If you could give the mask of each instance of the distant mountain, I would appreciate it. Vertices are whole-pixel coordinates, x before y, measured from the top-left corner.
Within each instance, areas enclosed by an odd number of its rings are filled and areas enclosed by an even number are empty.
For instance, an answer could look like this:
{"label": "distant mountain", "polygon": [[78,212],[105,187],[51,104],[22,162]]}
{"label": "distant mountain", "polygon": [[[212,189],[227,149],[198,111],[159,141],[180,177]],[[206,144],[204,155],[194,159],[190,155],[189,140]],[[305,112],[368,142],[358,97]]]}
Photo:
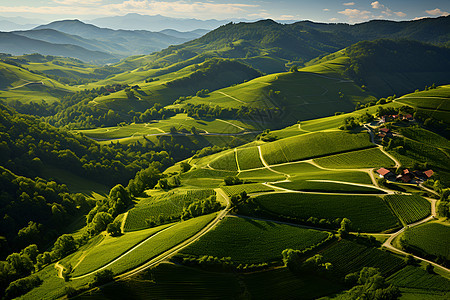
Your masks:
{"label": "distant mountain", "polygon": [[36,27],[35,30],[50,29],[56,30],[67,34],[79,36],[83,38],[93,40],[119,45],[126,50],[115,52],[124,55],[146,54],[161,50],[169,46],[183,43],[197,37],[190,34],[183,38],[165,34],[158,32],[153,32],[142,30],[115,30],[107,28],[101,28],[91,24],[87,24],[77,20],[66,20],[62,21],[58,21]]}
{"label": "distant mountain", "polygon": [[189,39],[194,39],[199,38],[205,34],[209,32],[209,30],[203,29],[199,29],[191,31],[185,32],[181,32],[176,30],[170,29],[166,29],[159,32],[161,33],[178,38]]}
{"label": "distant mountain", "polygon": [[313,58],[335,52],[363,40],[373,40],[383,38],[396,38],[409,39],[433,43],[450,43],[450,16],[444,17],[424,19],[415,21],[400,22],[386,21],[372,21],[355,25],[341,24],[326,24],[303,21],[292,24],[280,24],[272,20],[264,20],[252,23],[226,24],[208,33],[200,38],[178,46],[173,46],[158,53],[153,59],[157,65],[161,61],[175,62],[186,56],[192,57],[199,54],[214,52],[221,57],[245,59],[247,63],[264,72],[269,73],[283,71],[286,63],[295,63],[300,65]]}
{"label": "distant mountain", "polygon": [[70,44],[78,46],[94,51],[98,51],[112,53],[126,53],[129,51],[124,46],[110,42],[105,42],[93,39],[86,39],[79,36],[67,34],[53,29],[37,29],[39,30],[17,31],[12,32],[12,33],[34,39],[56,44]]}
{"label": "distant mountain", "polygon": [[43,21],[39,19],[33,19],[21,17],[6,17],[0,16],[0,31],[7,31],[22,30],[26,30],[31,29],[42,23]]}
{"label": "distant mountain", "polygon": [[15,55],[19,55],[33,53],[39,53],[43,55],[51,55],[71,57],[90,62],[100,62],[104,63],[106,62],[117,61],[117,58],[110,54],[98,51],[92,51],[79,46],[68,44],[56,44],[30,38],[12,33],[0,32],[0,52],[7,53]]}
{"label": "distant mountain", "polygon": [[101,27],[105,27],[115,29],[138,30],[161,31],[167,29],[173,29],[179,31],[192,31],[198,29],[214,29],[231,21],[229,20],[214,20],[216,19],[206,20],[175,18],[167,17],[159,15],[143,15],[135,13],[131,13],[121,16],[105,17],[87,21],[87,22]]}

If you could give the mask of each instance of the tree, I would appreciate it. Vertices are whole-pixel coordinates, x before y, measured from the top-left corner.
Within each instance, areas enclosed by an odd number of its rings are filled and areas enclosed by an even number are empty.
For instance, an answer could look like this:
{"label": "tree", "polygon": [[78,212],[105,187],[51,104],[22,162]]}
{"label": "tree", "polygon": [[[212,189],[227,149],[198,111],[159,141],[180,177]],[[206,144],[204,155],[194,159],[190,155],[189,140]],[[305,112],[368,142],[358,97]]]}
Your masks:
{"label": "tree", "polygon": [[65,234],[57,238],[52,249],[53,256],[57,259],[64,257],[69,254],[75,251],[77,247],[77,245],[75,240],[72,235],[66,234]]}
{"label": "tree", "polygon": [[294,72],[292,73],[298,72],[298,66],[296,65],[292,65],[290,69],[290,72]]}
{"label": "tree", "polygon": [[435,272],[434,273],[434,268],[432,264],[430,263],[429,262],[426,266],[426,271],[430,274],[434,274]]}
{"label": "tree", "polygon": [[90,284],[90,285],[95,286],[100,286],[110,282],[114,280],[114,274],[112,270],[106,269],[93,274],[95,275],[94,276],[93,280]]}
{"label": "tree", "polygon": [[116,221],[112,223],[110,223],[108,224],[106,229],[107,233],[111,235],[112,236],[118,236],[122,234],[121,229],[121,223],[120,221]]}
{"label": "tree", "polygon": [[105,212],[98,212],[94,217],[91,223],[91,227],[94,233],[95,234],[105,230],[108,224],[112,222],[113,221],[113,217],[109,213]]}
{"label": "tree", "polygon": [[181,172],[183,173],[187,172],[191,169],[191,165],[188,163],[183,161],[183,162],[180,163]]}

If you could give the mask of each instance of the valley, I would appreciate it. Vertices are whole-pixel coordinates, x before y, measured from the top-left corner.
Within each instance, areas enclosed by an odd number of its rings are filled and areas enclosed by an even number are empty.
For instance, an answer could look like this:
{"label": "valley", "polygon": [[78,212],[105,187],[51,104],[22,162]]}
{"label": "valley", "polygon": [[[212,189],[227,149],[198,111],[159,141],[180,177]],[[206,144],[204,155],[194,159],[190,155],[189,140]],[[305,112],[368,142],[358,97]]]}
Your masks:
{"label": "valley", "polygon": [[[304,21],[284,25],[271,20],[225,24],[210,32],[142,32],[101,28],[78,21],[59,21],[31,30],[10,34],[30,38],[44,36],[50,44],[55,35],[77,43],[90,51],[105,50],[100,60],[59,53],[0,54],[0,253],[0,296],[6,299],[149,299],[251,299],[449,299],[450,174],[449,107],[450,102],[448,33],[427,29],[450,22],[450,16],[403,22],[374,21],[353,25],[315,23]],[[123,39],[134,44],[126,49],[111,41]],[[387,35],[380,24],[397,32]],[[145,48],[144,41],[156,48]]]}

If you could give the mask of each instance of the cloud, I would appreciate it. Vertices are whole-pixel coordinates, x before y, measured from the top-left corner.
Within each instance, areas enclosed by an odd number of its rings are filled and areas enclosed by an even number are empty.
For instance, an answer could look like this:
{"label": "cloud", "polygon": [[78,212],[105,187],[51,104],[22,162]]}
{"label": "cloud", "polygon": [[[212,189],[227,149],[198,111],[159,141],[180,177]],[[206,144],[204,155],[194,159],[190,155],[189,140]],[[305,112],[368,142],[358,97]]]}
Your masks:
{"label": "cloud", "polygon": [[342,4],[345,6],[351,6],[355,5],[355,2],[347,2]]}
{"label": "cloud", "polygon": [[440,10],[442,9],[436,8],[432,10],[426,10],[425,12],[430,15],[437,16],[446,16],[450,15],[450,13],[445,11]]}
{"label": "cloud", "polygon": [[97,5],[104,1],[102,0],[53,0],[54,3],[65,5]]}
{"label": "cloud", "polygon": [[323,11],[330,11],[330,9],[326,8],[324,8]]}
{"label": "cloud", "polygon": [[396,16],[401,17],[405,17],[406,15],[406,13],[400,11],[396,12],[393,11],[389,8],[384,5],[378,1],[375,1],[371,3],[372,8],[375,9],[380,9],[382,14],[381,16],[377,16],[377,18],[383,18],[383,16],[391,16],[395,14]]}
{"label": "cloud", "polygon": [[339,11],[338,13],[345,15],[349,18],[350,22],[354,22],[363,21],[369,19],[371,16],[371,12],[367,11],[361,11],[357,9],[346,9],[343,11]]}
{"label": "cloud", "polygon": [[336,18],[330,18],[329,21],[332,22],[336,22],[340,19]]}
{"label": "cloud", "polygon": [[372,8],[377,9],[383,9],[384,7],[385,6],[378,1],[375,1],[371,3]]}
{"label": "cloud", "polygon": [[[51,15],[97,15],[101,16],[134,13],[153,15],[159,14],[174,17],[195,17],[201,19],[215,17],[219,17],[223,18],[234,17],[238,14],[246,14],[250,9],[254,9],[260,7],[259,5],[236,3],[228,3],[224,4],[198,1],[191,3],[181,0],[174,1],[136,0],[127,0],[120,3],[106,4],[108,2],[101,0],[53,0],[53,2],[59,4],[58,6],[43,6],[39,7],[31,6],[0,6],[0,11],[6,13],[6,12],[25,13],[37,13]],[[95,9],[89,6],[95,4]]]}
{"label": "cloud", "polygon": [[277,18],[279,20],[291,20],[295,19],[295,16],[291,15],[282,15]]}

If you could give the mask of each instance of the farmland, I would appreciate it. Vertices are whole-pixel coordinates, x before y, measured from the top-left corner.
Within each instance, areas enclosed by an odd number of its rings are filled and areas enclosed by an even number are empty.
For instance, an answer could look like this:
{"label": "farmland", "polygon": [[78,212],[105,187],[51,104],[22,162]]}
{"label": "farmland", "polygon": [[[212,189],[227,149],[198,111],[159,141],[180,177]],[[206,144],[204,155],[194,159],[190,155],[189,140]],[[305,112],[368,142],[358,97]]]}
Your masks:
{"label": "farmland", "polygon": [[384,197],[384,198],[392,208],[401,220],[406,224],[410,224],[422,219],[431,214],[431,204],[425,199],[417,195],[406,195],[392,194]]}
{"label": "farmland", "polygon": [[259,156],[259,152],[257,147],[249,147],[251,148],[246,148],[238,149],[237,152],[237,157],[239,164],[240,169],[243,170],[257,168],[264,167],[264,166],[260,160]]}
{"label": "farmland", "polygon": [[244,218],[228,217],[222,222],[215,229],[199,239],[199,241],[186,248],[182,253],[196,256],[209,255],[217,257],[231,257],[231,260],[237,263],[258,263],[274,261],[281,261],[281,251],[287,248],[291,248],[301,250],[316,245],[328,237],[329,233],[315,230],[307,229],[271,222],[255,220]]}
{"label": "farmland", "polygon": [[405,231],[401,237],[405,241],[407,245],[420,250],[427,254],[438,257],[441,257],[447,260],[450,260],[450,250],[448,246],[448,242],[450,239],[450,226],[444,224],[436,223],[427,223],[417,227],[411,228]]}
{"label": "farmland", "polygon": [[421,268],[412,266],[407,266],[394,274],[387,278],[388,282],[400,287],[420,289],[429,290],[434,290],[443,291],[447,292],[450,291],[450,280],[447,279],[435,274],[430,274]]}
{"label": "farmland", "polygon": [[363,186],[343,183],[335,182],[327,182],[306,180],[294,180],[290,182],[284,182],[275,184],[276,186],[281,187],[287,189],[299,191],[321,192],[330,193],[343,193],[368,194],[382,194],[386,193],[381,190],[367,186]]}
{"label": "farmland", "polygon": [[124,227],[125,231],[130,231],[139,230],[150,226],[145,221],[150,218],[157,218],[162,215],[166,219],[175,219],[179,218],[184,208],[194,201],[204,199],[215,194],[214,190],[208,189],[204,190],[189,190],[176,193],[168,193],[160,196],[143,199],[132,209],[129,212]]}
{"label": "farmland", "polygon": [[[99,244],[90,250],[75,269],[73,275],[78,276],[86,274],[99,268],[110,262],[136,245],[158,232],[168,227],[170,225],[164,225],[162,226],[125,234],[119,237],[114,237],[108,236]],[[73,262],[74,266],[79,262]]]}
{"label": "farmland", "polygon": [[389,253],[388,253],[375,248],[368,247],[346,240],[342,240],[321,253],[325,260],[331,262],[335,267],[336,272],[342,276],[350,273],[359,271],[364,267],[373,267],[378,268],[383,275],[388,275],[392,274],[400,269],[404,266],[404,260]]}
{"label": "farmland", "polygon": [[315,162],[321,166],[327,168],[345,169],[358,168],[366,168],[387,167],[391,167],[396,164],[378,148],[373,148],[371,149],[367,149],[345,153],[314,159]]}
{"label": "farmland", "polygon": [[209,164],[213,169],[231,171],[237,171],[238,169],[236,161],[236,154],[234,151],[230,151],[214,160]]}
{"label": "farmland", "polygon": [[265,161],[270,165],[307,159],[344,152],[372,147],[369,137],[367,133],[352,134],[336,131],[338,132],[324,132],[307,134],[296,137],[288,138],[262,145],[261,148]]}
{"label": "farmland", "polygon": [[260,205],[262,209],[272,214],[289,217],[297,218],[305,220],[311,217],[333,221],[338,218],[348,218],[352,223],[352,230],[363,232],[378,232],[398,227],[399,221],[392,213],[388,207],[383,203],[382,199],[376,196],[327,195],[291,193],[279,193],[257,196],[253,200]]}
{"label": "farmland", "polygon": [[252,181],[252,182],[256,181],[257,182],[263,182],[272,181],[283,180],[286,178],[282,174],[278,174],[269,170],[270,169],[258,169],[256,170],[244,171],[240,173],[239,174],[239,178]]}
{"label": "farmland", "polygon": [[247,184],[228,186],[223,186],[221,187],[228,196],[239,194],[244,191],[248,194],[251,193],[262,192],[273,191],[274,189],[265,185],[257,183],[255,184]]}
{"label": "farmland", "polygon": [[332,180],[348,182],[366,184],[372,184],[370,177],[366,172],[355,171],[335,170],[324,170],[317,167],[309,163],[305,163],[294,163],[286,165],[272,166],[271,169],[283,173],[291,175],[291,180]]}

